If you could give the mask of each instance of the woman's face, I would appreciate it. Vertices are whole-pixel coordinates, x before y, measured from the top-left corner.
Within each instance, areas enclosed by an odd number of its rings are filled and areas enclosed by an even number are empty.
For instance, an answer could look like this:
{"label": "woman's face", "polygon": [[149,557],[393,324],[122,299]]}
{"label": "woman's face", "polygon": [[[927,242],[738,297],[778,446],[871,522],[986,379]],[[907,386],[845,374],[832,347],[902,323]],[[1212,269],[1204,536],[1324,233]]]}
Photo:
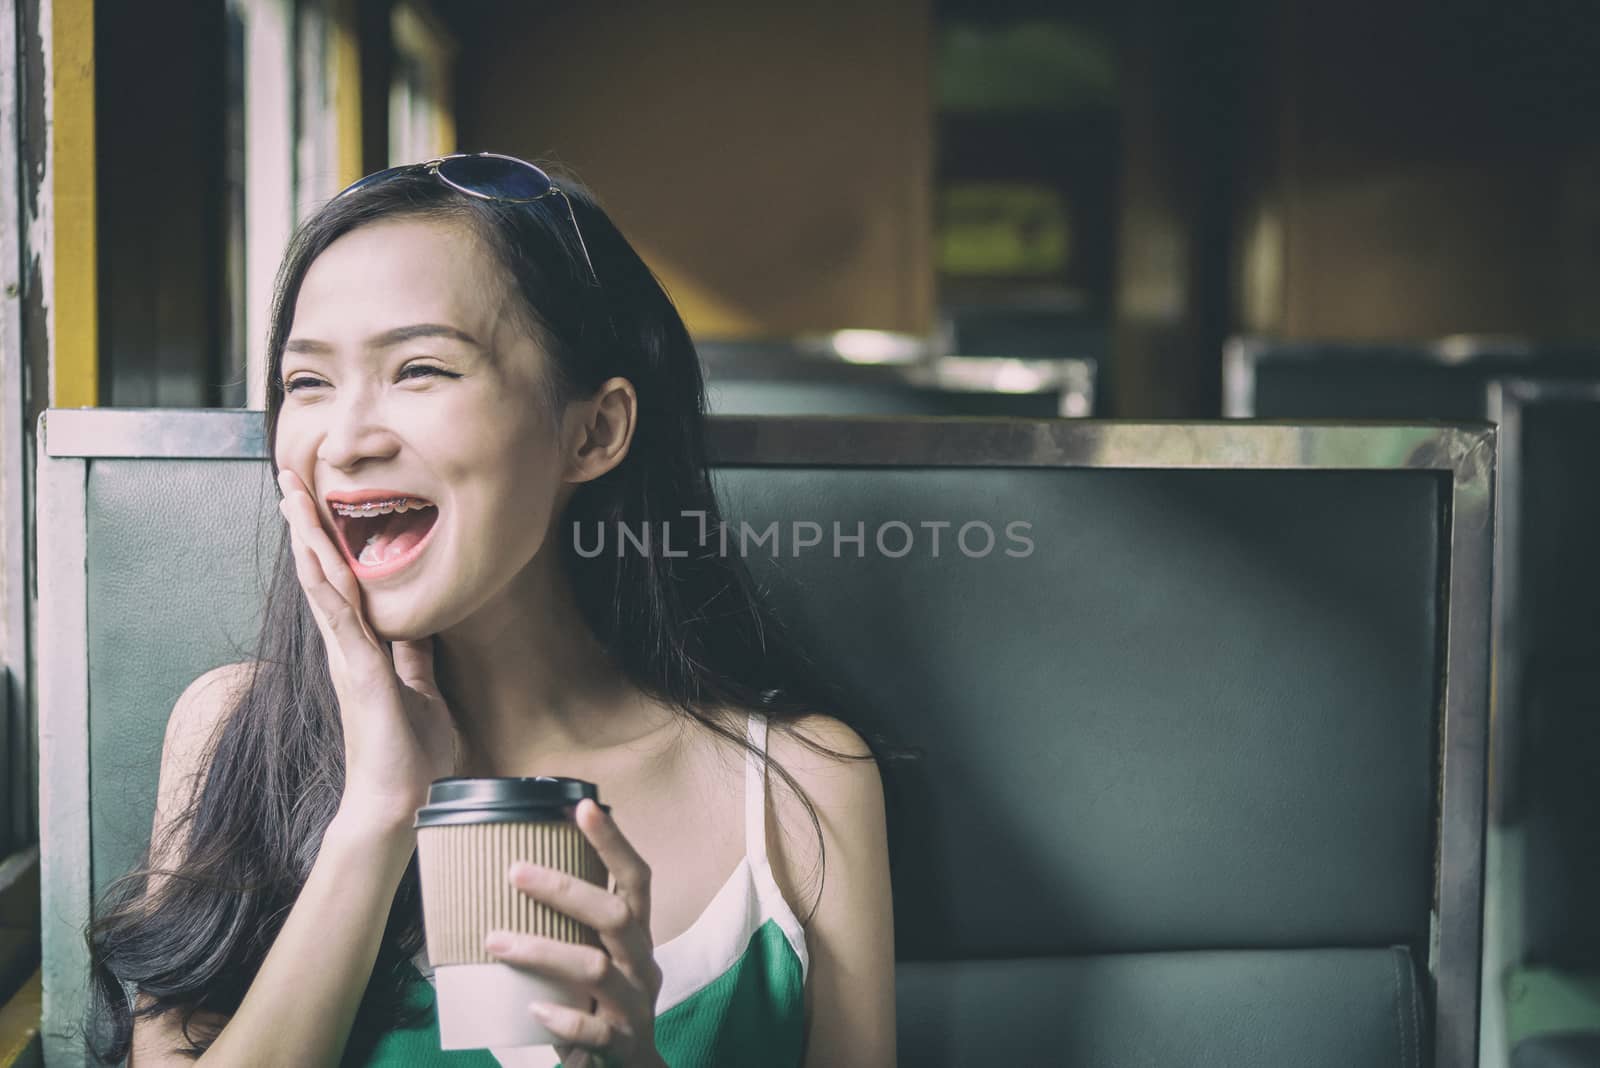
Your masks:
{"label": "woman's face", "polygon": [[[317,503],[324,529],[343,550],[361,585],[366,616],[378,635],[389,640],[423,637],[460,622],[511,582],[544,546],[564,479],[557,435],[539,389],[548,358],[520,324],[515,295],[502,269],[467,226],[445,221],[387,220],[360,227],[336,240],[311,264],[299,292],[279,378],[286,388],[276,436],[276,461],[300,476]],[[373,491],[385,499],[416,498],[434,505],[354,521],[336,515],[331,499]]]}

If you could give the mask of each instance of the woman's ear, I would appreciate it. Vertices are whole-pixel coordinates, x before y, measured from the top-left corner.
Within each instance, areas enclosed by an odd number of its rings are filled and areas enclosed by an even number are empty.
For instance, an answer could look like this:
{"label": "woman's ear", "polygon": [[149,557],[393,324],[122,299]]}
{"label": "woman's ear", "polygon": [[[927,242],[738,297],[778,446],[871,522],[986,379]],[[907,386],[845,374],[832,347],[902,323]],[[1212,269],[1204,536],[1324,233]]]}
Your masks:
{"label": "woman's ear", "polygon": [[571,402],[565,414],[563,440],[567,448],[566,481],[579,483],[593,480],[615,467],[626,456],[636,424],[637,412],[637,396],[631,382],[621,376],[604,381],[590,398]]}

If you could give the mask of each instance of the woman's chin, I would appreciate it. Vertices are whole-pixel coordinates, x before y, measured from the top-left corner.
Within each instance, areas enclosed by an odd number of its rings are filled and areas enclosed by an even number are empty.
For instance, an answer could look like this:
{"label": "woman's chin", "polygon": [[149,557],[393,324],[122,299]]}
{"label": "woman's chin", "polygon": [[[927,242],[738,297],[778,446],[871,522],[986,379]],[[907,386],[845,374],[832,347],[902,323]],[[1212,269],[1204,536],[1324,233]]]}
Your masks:
{"label": "woman's chin", "polygon": [[438,628],[430,625],[426,620],[412,613],[405,612],[387,613],[368,606],[368,622],[376,636],[383,642],[414,641],[432,636]]}

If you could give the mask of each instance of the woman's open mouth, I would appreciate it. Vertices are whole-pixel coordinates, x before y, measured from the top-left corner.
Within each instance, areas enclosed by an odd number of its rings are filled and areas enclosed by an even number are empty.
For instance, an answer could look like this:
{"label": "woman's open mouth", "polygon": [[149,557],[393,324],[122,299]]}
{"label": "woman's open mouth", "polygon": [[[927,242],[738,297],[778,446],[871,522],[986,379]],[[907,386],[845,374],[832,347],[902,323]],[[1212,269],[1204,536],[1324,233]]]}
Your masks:
{"label": "woman's open mouth", "polygon": [[356,506],[334,501],[330,505],[340,550],[359,579],[380,579],[399,572],[419,558],[429,542],[438,518],[438,508],[432,502],[413,497],[396,497],[380,502]]}

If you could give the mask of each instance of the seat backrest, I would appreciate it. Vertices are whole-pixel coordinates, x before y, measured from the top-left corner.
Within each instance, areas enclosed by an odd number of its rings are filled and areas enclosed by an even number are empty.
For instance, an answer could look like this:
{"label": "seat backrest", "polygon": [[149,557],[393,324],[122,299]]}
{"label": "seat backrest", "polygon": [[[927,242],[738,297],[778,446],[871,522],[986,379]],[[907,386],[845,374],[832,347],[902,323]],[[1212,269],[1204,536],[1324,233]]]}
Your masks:
{"label": "seat backrest", "polygon": [[1582,379],[1600,376],[1600,346],[1533,345],[1508,339],[1447,339],[1433,343],[1396,344],[1286,341],[1254,336],[1231,339],[1224,353],[1224,415],[1233,418],[1309,419],[1485,420],[1485,387],[1490,380],[1508,375],[1542,375]]}
{"label": "seat backrest", "polygon": [[833,415],[844,416],[1013,416],[1050,418],[1059,414],[1064,401],[1058,388],[1014,393],[943,389],[900,381],[886,381],[874,375],[870,381],[859,380],[863,376],[850,376],[851,381],[840,378],[779,379],[775,378],[716,379],[707,383],[708,409],[712,414],[751,416]]}
{"label": "seat backrest", "polygon": [[979,303],[951,302],[941,306],[941,320],[950,351],[974,355],[1000,353],[1024,357],[1068,357],[1084,358],[1103,364],[1111,349],[1111,331],[1106,324],[1080,307],[1039,302],[995,303],[992,296]]}
{"label": "seat backrest", "polygon": [[[924,754],[890,770],[901,1061],[921,1065],[988,1063],[1460,1066],[1475,1065],[1493,432],[1485,427],[1317,427],[1022,420],[716,418],[710,426],[716,480],[730,524],[725,551],[741,551],[781,612],[868,725]],[[93,894],[129,866],[147,839],[164,719],[179,691],[203,669],[243,657],[258,602],[257,539],[276,519],[258,412],[49,411],[41,428],[41,628],[41,734],[45,779],[46,1025],[60,1064],[75,1063],[70,1029],[82,1010],[82,930]]]}
{"label": "seat backrest", "polygon": [[910,362],[854,363],[835,352],[818,352],[790,345],[706,342],[698,347],[706,380],[709,412],[718,415],[745,416],[758,415],[1068,417],[1087,417],[1094,413],[1096,363],[1080,358],[1015,358],[924,355]]}

